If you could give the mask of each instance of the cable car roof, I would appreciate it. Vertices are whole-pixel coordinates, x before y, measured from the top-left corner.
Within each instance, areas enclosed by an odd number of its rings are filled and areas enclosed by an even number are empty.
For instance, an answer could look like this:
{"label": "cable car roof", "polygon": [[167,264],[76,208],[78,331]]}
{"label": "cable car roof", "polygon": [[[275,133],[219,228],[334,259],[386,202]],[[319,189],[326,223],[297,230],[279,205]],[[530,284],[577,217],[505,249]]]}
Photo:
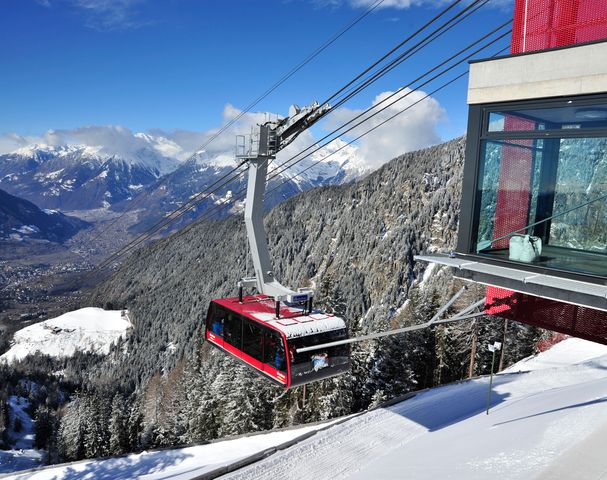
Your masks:
{"label": "cable car roof", "polygon": [[260,295],[244,296],[242,304],[237,297],[213,300],[214,302],[232,311],[267,324],[284,333],[287,338],[296,338],[319,333],[341,330],[346,328],[343,318],[330,314],[319,312],[303,315],[301,309],[292,307],[281,303],[280,308],[280,318],[275,317],[275,302],[271,297]]}

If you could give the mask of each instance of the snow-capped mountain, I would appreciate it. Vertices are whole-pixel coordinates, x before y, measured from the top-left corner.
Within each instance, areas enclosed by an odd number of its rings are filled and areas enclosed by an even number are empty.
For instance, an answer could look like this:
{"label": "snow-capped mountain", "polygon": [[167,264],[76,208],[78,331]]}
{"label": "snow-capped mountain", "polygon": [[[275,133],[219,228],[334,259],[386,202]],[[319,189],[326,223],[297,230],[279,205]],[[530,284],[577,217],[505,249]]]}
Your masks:
{"label": "snow-capped mountain", "polygon": [[[210,154],[202,149],[188,158],[182,147],[169,139],[144,133],[135,133],[133,143],[122,145],[118,142],[107,145],[31,145],[0,156],[0,187],[10,193],[34,202],[42,208],[68,210],[83,210],[107,208],[123,211],[142,204],[142,199],[130,202],[140,195],[145,195],[146,212],[141,212],[140,226],[147,225],[184,203],[192,196],[202,191],[237,164],[231,151]],[[280,174],[268,185],[269,194],[265,205],[270,208],[290,196],[316,186],[343,183],[360,177],[369,171],[357,153],[357,148],[338,139]],[[245,187],[244,179],[240,179],[218,191],[197,209],[191,216],[196,216],[227,196]],[[289,157],[286,153],[270,166],[270,173]]]}
{"label": "snow-capped mountain", "polygon": [[66,216],[55,210],[40,210],[37,206],[30,202],[8,194],[0,189],[0,240],[6,240],[21,241],[25,239],[42,239],[60,243],[71,237],[81,229],[91,225],[77,218]]}
{"label": "snow-capped mountain", "polygon": [[338,138],[328,145],[315,152],[290,169],[289,173],[293,174],[305,181],[316,186],[330,184],[345,183],[360,178],[371,171],[368,165],[358,153],[358,147],[353,145],[349,145],[344,141]]}
{"label": "snow-capped mountain", "polygon": [[[132,228],[136,232],[143,231],[166,215],[182,205],[199,192],[215,189],[219,185],[213,185],[217,180],[231,171],[238,163],[229,153],[211,156],[206,151],[199,151],[173,171],[142,191],[140,196],[116,205],[115,209],[122,210],[135,209],[137,205],[146,205],[145,211],[141,212],[139,223]],[[342,184],[361,177],[369,172],[362,160],[357,154],[357,148],[338,139],[328,146],[321,149],[295,165],[283,171],[280,165],[292,157],[285,155],[281,156],[269,166],[269,180],[266,191],[265,208],[270,209],[287,198],[311,188],[319,186]],[[227,199],[234,199],[237,193],[246,190],[246,174],[223,186],[203,201],[194,209],[182,217],[181,221],[173,223],[172,228],[176,228],[208,211],[222,204]],[[242,200],[216,210],[212,217],[221,218],[242,207]]]}
{"label": "snow-capped mountain", "polygon": [[0,155],[0,187],[13,194],[31,201],[43,208],[69,210],[83,210],[106,207],[131,197],[142,189],[178,166],[179,162],[174,158],[163,156],[154,146],[151,141],[149,145],[120,155],[108,153],[108,149],[102,146],[68,145],[61,146],[41,145],[34,145],[19,149],[12,153]]}

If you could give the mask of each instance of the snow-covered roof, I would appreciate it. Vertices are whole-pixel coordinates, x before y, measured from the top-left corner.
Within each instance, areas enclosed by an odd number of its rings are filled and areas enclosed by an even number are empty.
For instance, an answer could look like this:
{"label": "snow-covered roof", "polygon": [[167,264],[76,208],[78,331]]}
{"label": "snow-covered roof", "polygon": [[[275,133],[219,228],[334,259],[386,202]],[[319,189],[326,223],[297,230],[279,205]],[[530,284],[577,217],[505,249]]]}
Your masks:
{"label": "snow-covered roof", "polygon": [[260,296],[245,297],[242,305],[237,298],[215,300],[219,304],[243,315],[263,322],[284,333],[287,338],[295,338],[308,335],[345,329],[346,325],[342,317],[316,311],[310,314],[302,315],[302,310],[282,304],[280,310],[280,318],[276,318],[274,301],[270,297]]}
{"label": "snow-covered roof", "polygon": [[284,333],[289,338],[294,338],[312,334],[341,330],[346,328],[344,320],[340,317],[322,313],[313,313],[309,315],[297,315],[299,316],[276,319],[275,315],[267,313],[253,313],[252,316],[274,327]]}

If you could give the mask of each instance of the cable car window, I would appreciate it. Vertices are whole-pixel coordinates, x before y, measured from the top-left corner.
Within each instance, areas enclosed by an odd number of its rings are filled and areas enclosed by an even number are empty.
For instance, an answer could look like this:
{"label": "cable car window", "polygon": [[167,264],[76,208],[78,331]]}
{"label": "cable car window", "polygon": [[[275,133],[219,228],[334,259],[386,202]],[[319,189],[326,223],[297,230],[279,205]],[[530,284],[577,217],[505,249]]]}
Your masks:
{"label": "cable car window", "polygon": [[242,318],[238,315],[232,312],[228,312],[224,322],[224,339],[226,342],[239,349],[242,349],[241,343],[242,337]]}
{"label": "cable car window", "polygon": [[223,338],[224,332],[224,324],[227,313],[225,309],[217,305],[213,305],[212,311],[209,319],[209,323],[207,327],[210,331],[219,336]]}
{"label": "cable car window", "polygon": [[262,328],[254,322],[244,318],[243,324],[242,351],[257,360],[262,361],[263,355],[263,343],[264,337]]}
{"label": "cable car window", "polygon": [[264,358],[263,362],[280,371],[286,374],[286,357],[283,339],[278,332],[271,330],[266,330],[264,344]]}
{"label": "cable car window", "polygon": [[324,369],[330,367],[341,367],[349,365],[349,345],[339,345],[318,350],[301,353],[296,352],[296,349],[306,347],[327,343],[348,338],[346,329],[342,329],[289,340],[289,354],[291,361],[291,375],[295,383],[298,376],[313,376],[316,374],[322,375]]}

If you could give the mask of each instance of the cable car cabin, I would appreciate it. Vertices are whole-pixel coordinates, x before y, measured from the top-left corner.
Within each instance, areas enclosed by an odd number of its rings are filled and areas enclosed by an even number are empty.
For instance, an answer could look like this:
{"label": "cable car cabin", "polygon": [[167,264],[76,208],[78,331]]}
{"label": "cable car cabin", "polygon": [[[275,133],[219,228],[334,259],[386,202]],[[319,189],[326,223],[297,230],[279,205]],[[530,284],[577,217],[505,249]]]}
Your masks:
{"label": "cable car cabin", "polygon": [[213,300],[210,304],[206,322],[205,339],[214,346],[240,360],[266,378],[286,388],[290,388],[341,374],[350,370],[350,345],[341,345],[298,354],[297,349],[322,344],[347,338],[347,330],[343,319],[333,315],[321,313],[302,314],[302,310],[284,305],[280,306],[280,317],[276,317],[275,301],[269,296],[256,295],[244,297],[241,304],[238,298],[232,298]]}

